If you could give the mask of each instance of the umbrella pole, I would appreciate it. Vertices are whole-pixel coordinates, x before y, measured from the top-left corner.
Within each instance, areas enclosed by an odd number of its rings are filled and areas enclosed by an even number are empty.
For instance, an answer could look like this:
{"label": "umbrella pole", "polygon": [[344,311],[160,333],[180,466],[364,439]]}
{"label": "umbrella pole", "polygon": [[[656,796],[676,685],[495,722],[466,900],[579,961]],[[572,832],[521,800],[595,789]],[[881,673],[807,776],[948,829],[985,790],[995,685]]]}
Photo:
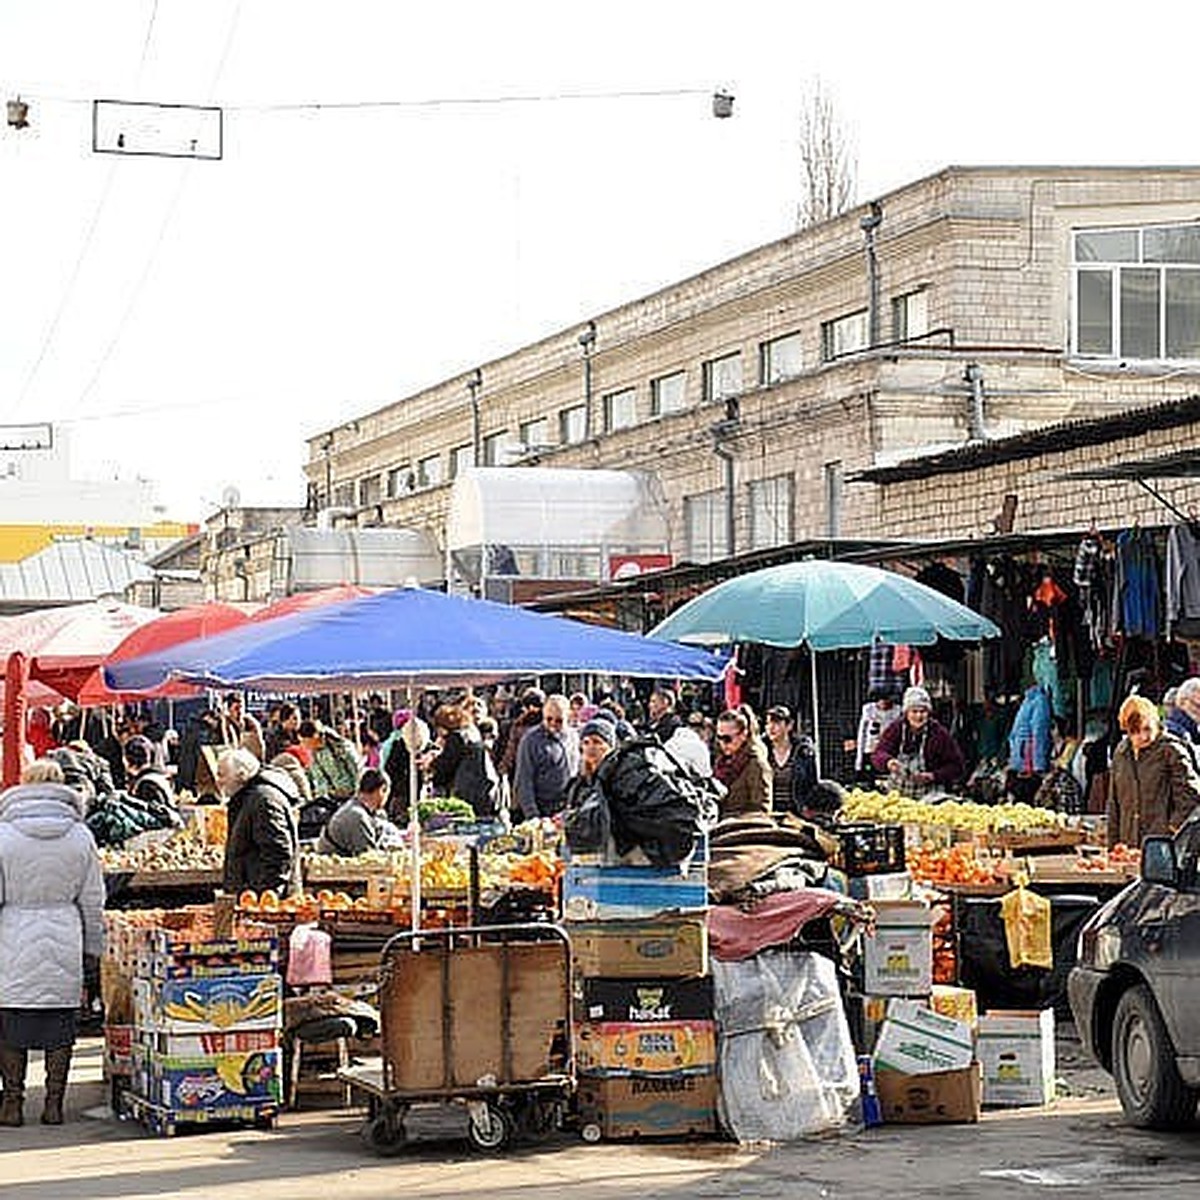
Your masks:
{"label": "umbrella pole", "polygon": [[809,648],[811,679],[812,712],[813,716],[815,760],[816,770],[818,779],[822,778],[821,747],[820,739],[821,733],[818,686],[817,651],[810,645]]}
{"label": "umbrella pole", "polygon": [[411,685],[405,691],[406,706],[410,711],[409,722],[413,735],[406,739],[403,729],[400,736],[407,742],[409,765],[409,787],[410,809],[409,829],[410,837],[410,878],[411,927],[414,934],[419,933],[421,926],[421,834],[419,814],[419,775],[416,758],[417,748],[415,743],[416,725],[416,710],[413,699],[413,691]]}

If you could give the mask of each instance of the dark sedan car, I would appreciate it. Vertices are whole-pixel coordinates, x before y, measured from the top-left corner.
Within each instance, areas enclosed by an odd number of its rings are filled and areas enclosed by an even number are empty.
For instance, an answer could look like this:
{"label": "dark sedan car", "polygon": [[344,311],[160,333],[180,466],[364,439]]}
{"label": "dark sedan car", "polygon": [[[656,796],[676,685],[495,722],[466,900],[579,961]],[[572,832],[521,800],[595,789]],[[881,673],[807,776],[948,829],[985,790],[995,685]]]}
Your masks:
{"label": "dark sedan car", "polygon": [[1143,845],[1141,878],[1104,905],[1080,932],[1078,964],[1068,978],[1069,1000],[1082,1043],[1113,1076],[1126,1117],[1135,1125],[1153,1128],[1177,1128],[1194,1122],[1200,1088],[1200,820],[1193,818],[1173,837],[1149,837]]}

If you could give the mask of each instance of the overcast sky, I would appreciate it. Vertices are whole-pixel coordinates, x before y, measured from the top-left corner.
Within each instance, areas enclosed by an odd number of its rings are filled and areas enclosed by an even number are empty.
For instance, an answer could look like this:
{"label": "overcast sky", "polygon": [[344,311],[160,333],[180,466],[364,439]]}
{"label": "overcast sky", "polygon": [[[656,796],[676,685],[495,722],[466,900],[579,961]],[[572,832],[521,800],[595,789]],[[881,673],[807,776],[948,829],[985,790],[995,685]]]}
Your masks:
{"label": "overcast sky", "polygon": [[[796,128],[806,89],[821,78],[856,139],[861,201],[953,163],[1195,163],[1193,18],[1155,0],[1135,6],[908,4],[831,5],[778,0],[608,0],[603,4],[509,0],[439,0],[438,4],[336,0],[0,0],[0,92],[30,101],[30,129],[0,129],[0,420],[69,422],[77,475],[154,478],[172,517],[198,520],[235,484],[247,504],[302,503],[303,438],[791,230],[799,194]],[[222,162],[92,154],[91,99],[222,105],[225,112]],[[299,110],[274,105],[636,92],[697,94],[520,103]],[[720,85],[737,95],[734,119],[713,120],[707,93]]]}

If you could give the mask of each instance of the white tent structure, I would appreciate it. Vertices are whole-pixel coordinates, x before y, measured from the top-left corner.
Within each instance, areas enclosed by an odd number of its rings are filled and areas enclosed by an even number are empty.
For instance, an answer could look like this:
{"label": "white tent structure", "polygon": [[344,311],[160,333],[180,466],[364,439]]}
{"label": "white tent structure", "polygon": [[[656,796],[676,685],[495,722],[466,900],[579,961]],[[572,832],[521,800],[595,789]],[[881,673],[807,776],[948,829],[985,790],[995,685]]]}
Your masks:
{"label": "white tent structure", "polygon": [[666,506],[653,477],[642,473],[606,470],[523,467],[491,468],[468,468],[454,481],[447,523],[447,577],[451,591],[472,591],[489,599],[514,600],[517,580],[562,581],[596,584],[645,569],[670,565],[670,535]]}

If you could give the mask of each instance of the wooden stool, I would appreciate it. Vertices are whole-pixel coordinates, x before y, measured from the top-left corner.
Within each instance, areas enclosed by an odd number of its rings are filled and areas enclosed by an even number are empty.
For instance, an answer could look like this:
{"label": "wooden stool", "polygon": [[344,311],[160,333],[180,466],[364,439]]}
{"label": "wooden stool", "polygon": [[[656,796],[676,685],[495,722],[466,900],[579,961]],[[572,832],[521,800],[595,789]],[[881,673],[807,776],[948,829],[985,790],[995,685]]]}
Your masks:
{"label": "wooden stool", "polygon": [[298,1036],[294,1036],[292,1042],[290,1068],[288,1074],[287,1103],[292,1110],[298,1109],[298,1097],[305,1082],[311,1085],[304,1090],[326,1094],[341,1092],[342,1107],[350,1107],[352,1102],[352,1091],[349,1085],[337,1079],[336,1075],[331,1073],[320,1073],[305,1081],[302,1077],[302,1067],[305,1054],[327,1058],[336,1058],[336,1070],[346,1069],[350,1064],[348,1039],[343,1036],[332,1040],[308,1043]]}

